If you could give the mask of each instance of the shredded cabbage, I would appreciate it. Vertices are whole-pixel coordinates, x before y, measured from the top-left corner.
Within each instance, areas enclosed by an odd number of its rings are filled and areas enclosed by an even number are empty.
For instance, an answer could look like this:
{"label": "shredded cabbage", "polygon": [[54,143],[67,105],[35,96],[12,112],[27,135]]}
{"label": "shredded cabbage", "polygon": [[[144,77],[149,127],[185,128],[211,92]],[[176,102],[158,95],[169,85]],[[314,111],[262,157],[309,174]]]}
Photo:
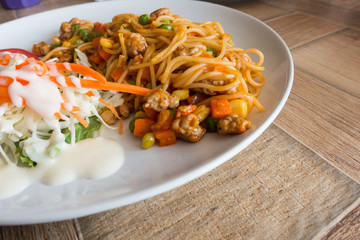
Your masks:
{"label": "shredded cabbage", "polygon": [[[95,96],[89,97],[85,95],[91,89],[63,87],[58,89],[62,94],[72,105],[77,106],[81,109],[80,115],[89,122],[89,127],[85,129],[68,111],[62,110],[60,112],[69,118],[66,120],[60,120],[54,116],[54,119],[45,119],[40,115],[27,106],[21,107],[17,107],[12,104],[4,103],[0,104],[0,157],[4,163],[13,163],[20,166],[34,167],[39,160],[56,157],[66,145],[88,138],[96,136],[96,133],[103,124],[111,128],[103,121],[98,113],[105,106],[99,102],[99,96],[116,107],[123,103],[122,94],[117,92],[96,90],[92,89],[91,90]],[[21,61],[21,57],[15,56],[6,67],[13,67]],[[86,65],[87,59],[78,51],[78,55],[80,59],[79,63]],[[15,157],[15,161],[10,160]]]}

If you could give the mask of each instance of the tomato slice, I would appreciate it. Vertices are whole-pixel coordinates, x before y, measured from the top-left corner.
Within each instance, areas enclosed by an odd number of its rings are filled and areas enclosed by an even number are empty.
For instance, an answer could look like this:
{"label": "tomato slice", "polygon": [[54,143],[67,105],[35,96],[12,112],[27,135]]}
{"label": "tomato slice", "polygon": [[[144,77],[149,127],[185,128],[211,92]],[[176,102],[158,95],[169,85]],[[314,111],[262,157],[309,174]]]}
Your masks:
{"label": "tomato slice", "polygon": [[0,49],[0,52],[4,52],[17,53],[22,54],[28,57],[29,58],[33,58],[39,60],[39,57],[36,55],[28,51],[22,49],[16,48],[10,48],[8,49]]}

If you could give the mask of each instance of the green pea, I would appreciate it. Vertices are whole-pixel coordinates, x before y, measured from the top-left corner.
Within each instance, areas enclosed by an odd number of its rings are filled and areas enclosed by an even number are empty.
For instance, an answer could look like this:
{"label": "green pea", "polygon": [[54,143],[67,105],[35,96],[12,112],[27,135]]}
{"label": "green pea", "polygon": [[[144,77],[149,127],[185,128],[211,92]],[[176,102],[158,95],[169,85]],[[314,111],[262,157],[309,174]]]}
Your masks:
{"label": "green pea", "polygon": [[148,14],[145,14],[141,15],[139,19],[139,23],[144,26],[148,24],[149,24],[150,20],[150,16]]}
{"label": "green pea", "polygon": [[80,39],[75,40],[74,43],[73,41],[74,45],[79,45],[84,43],[84,41]]}
{"label": "green pea", "polygon": [[144,111],[139,111],[135,113],[134,117],[137,119],[142,118],[146,118],[147,117]]}
{"label": "green pea", "polygon": [[51,50],[61,46],[61,44],[54,44],[51,46]]}
{"label": "green pea", "polygon": [[208,132],[216,132],[217,130],[217,125],[220,120],[220,119],[213,118],[210,116],[205,119],[206,123],[206,127]]}
{"label": "green pea", "polygon": [[128,84],[132,85],[136,85],[136,81],[134,79],[130,79],[126,82],[128,82]]}
{"label": "green pea", "polygon": [[155,137],[154,133],[150,132],[148,133],[146,133],[142,139],[142,147],[145,149],[147,149],[154,145],[155,141]]}
{"label": "green pea", "polygon": [[80,29],[81,26],[79,25],[74,25],[72,28],[72,32],[76,32],[79,28]]}
{"label": "green pea", "polygon": [[216,50],[212,48],[209,47],[208,46],[206,51],[208,51],[212,52],[212,54],[215,58],[216,54]]}
{"label": "green pea", "polygon": [[145,111],[143,107],[143,105],[140,105],[138,109],[138,111],[146,112]]}
{"label": "green pea", "polygon": [[90,32],[87,38],[88,43],[89,42],[98,37],[102,36],[104,34],[102,33]]}
{"label": "green pea", "polygon": [[90,32],[88,30],[84,29],[80,29],[78,32],[78,37],[79,35],[81,39],[85,41],[88,41],[88,36],[89,38]]}
{"label": "green pea", "polygon": [[157,28],[169,30],[173,30],[173,27],[169,24],[162,24]]}
{"label": "green pea", "polygon": [[177,109],[170,109],[170,114],[174,116],[176,115]]}
{"label": "green pea", "polygon": [[133,118],[129,123],[129,130],[132,132],[134,132],[135,124],[135,122],[137,118]]}
{"label": "green pea", "polygon": [[146,88],[151,89],[152,89],[152,83],[150,81],[146,86]]}

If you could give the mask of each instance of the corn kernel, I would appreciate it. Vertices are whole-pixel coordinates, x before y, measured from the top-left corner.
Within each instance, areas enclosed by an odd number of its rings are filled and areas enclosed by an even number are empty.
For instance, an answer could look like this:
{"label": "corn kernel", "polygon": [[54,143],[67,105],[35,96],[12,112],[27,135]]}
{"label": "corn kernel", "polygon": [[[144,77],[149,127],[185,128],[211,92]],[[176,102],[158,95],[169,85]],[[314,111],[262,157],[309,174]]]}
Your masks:
{"label": "corn kernel", "polygon": [[184,89],[182,90],[175,90],[172,94],[178,97],[179,97],[180,100],[184,100],[188,98],[189,96],[189,91],[188,89]]}
{"label": "corn kernel", "polygon": [[59,37],[55,36],[52,37],[54,44],[56,44],[60,45],[61,43],[61,39],[60,41]]}
{"label": "corn kernel", "polygon": [[207,118],[210,114],[210,108],[205,105],[200,105],[202,106],[197,107],[195,111],[193,113],[198,116],[199,122],[201,122]]}
{"label": "corn kernel", "polygon": [[248,114],[248,110],[247,103],[245,100],[241,99],[236,99],[229,101],[229,103],[233,113],[237,114],[239,117],[246,118]]}
{"label": "corn kernel", "polygon": [[146,118],[147,117],[145,113],[146,112],[140,111],[139,111],[135,113],[134,117],[137,118]]}
{"label": "corn kernel", "polygon": [[69,40],[70,44],[73,44],[75,40],[81,39],[79,38],[81,37],[77,35],[75,36],[70,39]]}
{"label": "corn kernel", "polygon": [[111,39],[105,38],[101,38],[100,41],[100,43],[103,47],[108,48],[113,48],[114,44],[114,41]]}
{"label": "corn kernel", "polygon": [[154,145],[155,141],[155,137],[154,133],[150,132],[148,133],[146,133],[142,139],[142,147],[145,149],[147,149]]}
{"label": "corn kernel", "polygon": [[70,47],[71,45],[72,44],[68,41],[66,40],[62,42],[62,46],[65,47]]}

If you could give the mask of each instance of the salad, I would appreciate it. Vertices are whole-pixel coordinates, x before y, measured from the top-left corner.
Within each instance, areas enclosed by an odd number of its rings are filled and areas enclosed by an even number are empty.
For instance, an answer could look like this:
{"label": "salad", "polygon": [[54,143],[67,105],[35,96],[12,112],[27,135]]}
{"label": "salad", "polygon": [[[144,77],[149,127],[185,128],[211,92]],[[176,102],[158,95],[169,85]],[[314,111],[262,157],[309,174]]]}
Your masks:
{"label": "salad", "polygon": [[139,87],[107,82],[101,74],[83,65],[77,64],[49,62],[43,62],[34,58],[29,58],[23,54],[9,51],[0,52],[0,103],[0,153],[5,164],[14,164],[21,167],[34,167],[44,159],[56,157],[63,150],[79,141],[101,135],[101,127],[115,128],[108,125],[103,119],[108,110],[120,120],[115,108],[123,104],[122,95],[119,91],[145,95],[152,90]]}

